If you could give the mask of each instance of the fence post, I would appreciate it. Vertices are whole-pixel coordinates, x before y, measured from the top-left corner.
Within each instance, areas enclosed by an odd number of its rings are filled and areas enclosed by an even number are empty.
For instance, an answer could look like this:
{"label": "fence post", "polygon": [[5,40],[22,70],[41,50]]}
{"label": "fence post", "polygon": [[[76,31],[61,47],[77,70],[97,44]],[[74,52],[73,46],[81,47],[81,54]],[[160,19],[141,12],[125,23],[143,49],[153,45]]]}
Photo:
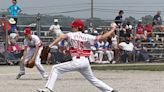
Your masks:
{"label": "fence post", "polygon": [[[133,32],[133,39],[134,49],[133,58],[133,62],[136,62],[136,50],[135,49],[136,43],[135,39],[136,35],[136,27],[135,25]],[[137,62],[138,62],[138,61],[137,60]]]}
{"label": "fence post", "polygon": [[40,13],[38,13],[37,16],[37,34],[40,38],[40,26],[41,28],[40,23]]}
{"label": "fence post", "polygon": [[8,41],[8,27],[7,20],[8,22],[7,17],[4,18],[5,22],[5,26],[6,24],[5,28],[6,32],[5,33],[6,37],[5,35],[5,62],[7,65],[7,53]]}

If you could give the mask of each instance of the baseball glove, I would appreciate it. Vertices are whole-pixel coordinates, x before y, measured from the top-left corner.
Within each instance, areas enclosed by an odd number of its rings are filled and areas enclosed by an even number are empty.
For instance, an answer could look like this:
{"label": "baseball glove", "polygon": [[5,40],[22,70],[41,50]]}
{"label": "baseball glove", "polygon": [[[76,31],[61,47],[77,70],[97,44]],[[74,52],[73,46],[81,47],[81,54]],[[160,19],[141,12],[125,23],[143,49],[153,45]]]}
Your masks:
{"label": "baseball glove", "polygon": [[30,60],[27,61],[27,63],[26,67],[29,68],[33,68],[35,64],[35,60],[30,59]]}

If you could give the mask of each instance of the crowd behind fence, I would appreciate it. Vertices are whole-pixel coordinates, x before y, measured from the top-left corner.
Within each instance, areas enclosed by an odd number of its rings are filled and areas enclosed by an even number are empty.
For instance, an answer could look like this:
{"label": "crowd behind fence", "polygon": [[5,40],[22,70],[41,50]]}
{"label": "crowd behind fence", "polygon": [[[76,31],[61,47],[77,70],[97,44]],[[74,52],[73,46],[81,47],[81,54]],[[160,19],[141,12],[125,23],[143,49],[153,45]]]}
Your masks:
{"label": "crowd behind fence", "polygon": [[[138,43],[142,45],[151,58],[151,60],[163,59],[164,57],[164,31],[158,31],[158,28],[152,27],[152,30],[151,37],[147,36],[145,41],[144,35],[143,37],[142,35],[137,36],[137,23],[136,26],[133,26],[127,23],[122,23],[124,24],[117,28],[116,33],[117,34],[119,39],[119,43],[120,43],[126,40],[127,35],[128,35],[128,39],[135,45]],[[18,43],[22,46],[24,38],[23,33],[23,29],[28,26],[29,28],[30,26],[33,31],[33,34],[37,34],[41,39],[44,43],[44,44],[48,45],[51,41],[52,42],[54,37],[52,35],[48,30],[49,30],[50,25],[42,25],[41,22],[42,18],[44,18],[45,17],[40,17],[39,13],[37,16],[30,17],[34,19],[35,19],[35,23],[30,23],[27,25],[20,25],[18,22],[17,28],[19,36]],[[5,62],[1,62],[1,63],[5,63],[7,62],[7,58],[6,58],[8,55],[7,56],[8,40],[8,29],[6,26],[5,33],[2,31],[2,25],[0,28],[1,32],[0,35],[1,41],[0,39],[1,45],[1,54],[3,55],[0,57],[5,57],[5,58]],[[95,35],[100,34],[106,30],[107,32],[109,27],[107,26],[92,27],[94,26],[87,28],[86,27],[84,32],[86,31],[91,34]],[[69,26],[65,27],[61,25],[61,28],[64,33],[66,33],[70,31],[71,30]],[[136,52],[133,52],[132,60],[133,62],[137,62],[138,61],[137,57]],[[11,18],[8,17],[5,17],[5,21],[7,21]],[[119,54],[119,57],[121,57],[121,54],[126,52],[121,52],[123,53]],[[2,54],[4,51],[5,53],[6,54]],[[4,44],[4,50],[3,48],[2,44],[3,46]],[[139,23],[140,23],[140,21],[136,22]],[[19,21],[19,16],[18,19]],[[25,21],[27,20],[22,20]],[[2,19],[1,17],[0,19]],[[142,53],[144,53],[143,51]],[[2,61],[4,61],[3,59]],[[125,32],[127,33],[124,33]],[[6,38],[3,38],[4,37]]]}

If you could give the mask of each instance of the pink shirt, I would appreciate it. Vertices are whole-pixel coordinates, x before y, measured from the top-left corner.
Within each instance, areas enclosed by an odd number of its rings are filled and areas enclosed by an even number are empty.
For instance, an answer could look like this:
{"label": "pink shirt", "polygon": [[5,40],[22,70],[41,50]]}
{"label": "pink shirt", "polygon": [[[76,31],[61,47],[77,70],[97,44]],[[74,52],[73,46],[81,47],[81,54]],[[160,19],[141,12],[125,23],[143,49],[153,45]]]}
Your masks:
{"label": "pink shirt", "polygon": [[7,51],[11,52],[18,51],[22,50],[22,49],[18,44],[14,45],[9,44],[7,50]]}

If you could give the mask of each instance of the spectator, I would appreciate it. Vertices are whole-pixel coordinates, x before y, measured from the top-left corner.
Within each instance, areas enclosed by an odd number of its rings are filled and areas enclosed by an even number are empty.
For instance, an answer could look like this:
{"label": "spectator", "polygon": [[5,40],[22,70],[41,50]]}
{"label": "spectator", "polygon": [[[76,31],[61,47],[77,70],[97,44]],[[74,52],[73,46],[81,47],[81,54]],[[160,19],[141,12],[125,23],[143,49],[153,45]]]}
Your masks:
{"label": "spectator", "polygon": [[126,25],[126,37],[128,37],[132,38],[133,37],[132,32],[133,34],[133,27],[130,22],[129,20]]}
{"label": "spectator", "polygon": [[122,23],[122,20],[124,12],[123,10],[120,10],[117,17],[115,17],[115,23],[118,24],[116,25],[120,27]]}
{"label": "spectator", "polygon": [[93,44],[90,48],[91,49],[91,53],[89,57],[90,62],[96,62],[98,59],[98,53],[96,53],[96,48]]}
{"label": "spectator", "polygon": [[11,17],[14,18],[14,19],[16,22],[17,25],[17,15],[22,12],[22,10],[17,3],[17,0],[12,0],[12,4],[13,3],[11,6],[10,5],[8,9],[7,9],[10,14]]}
{"label": "spectator", "polygon": [[[55,56],[58,51],[58,46],[55,45],[50,48],[50,52],[49,52],[47,57],[46,62],[47,65],[55,63],[59,63],[55,60],[57,59],[53,59],[55,58],[54,54]],[[52,53],[53,53],[53,54],[52,55]]]}
{"label": "spectator", "polygon": [[139,21],[136,28],[136,39],[139,40],[144,40],[145,41],[147,39],[145,34],[144,33],[144,27],[142,23],[142,20],[139,20]]}
{"label": "spectator", "polygon": [[10,17],[9,22],[11,26],[11,33],[15,33],[18,34],[18,31],[16,26],[16,22],[12,17],[11,19]]}
{"label": "spectator", "polygon": [[153,27],[151,23],[147,23],[144,27],[145,32],[144,30],[144,32],[146,36],[148,42],[152,42],[152,38],[153,32],[152,34]]}
{"label": "spectator", "polygon": [[58,19],[54,19],[54,24],[50,26],[52,27],[49,28],[49,31],[53,32],[53,34],[57,35],[53,37],[58,37],[63,34],[63,33],[60,28],[60,26],[58,22]]}
{"label": "spectator", "polygon": [[119,52],[118,48],[119,38],[115,33],[112,33],[111,41],[111,45],[112,49],[114,52],[114,58],[113,62],[115,62],[115,64],[118,60],[118,50]]}
{"label": "spectator", "polygon": [[[1,20],[0,19],[0,23],[2,30],[2,34],[6,34],[6,28],[8,32],[9,35],[11,31],[11,26],[8,20],[4,18],[6,18],[6,15],[3,14]],[[6,35],[2,35],[3,42],[5,39]]]}
{"label": "spectator", "polygon": [[138,39],[137,43],[134,48],[135,48],[136,56],[136,61],[142,61],[149,62],[150,61],[149,56],[147,52],[145,47],[141,44],[139,40]]}
{"label": "spectator", "polygon": [[154,26],[157,25],[155,26],[161,25],[162,25],[162,24],[161,11],[157,11],[156,15],[153,17],[153,26]]}
{"label": "spectator", "polygon": [[[7,62],[10,66],[11,65],[18,63],[19,62],[15,62],[18,61],[18,59],[20,59],[22,55],[23,55],[21,46],[17,44],[18,36],[19,35],[15,33],[11,33],[9,37],[8,43],[7,54],[8,54],[7,57]],[[16,61],[13,61],[14,60]]]}
{"label": "spectator", "polygon": [[130,42],[130,38],[126,37],[125,42],[121,42],[119,45],[119,47],[123,52],[122,58],[123,62],[126,62],[127,63],[131,61],[131,58],[130,58],[133,52],[134,46],[132,42]]}
{"label": "spectator", "polygon": [[119,35],[120,39],[118,40],[123,41],[124,41],[126,36],[126,34],[127,28],[126,30],[127,26],[126,23],[123,23],[120,28]]}
{"label": "spectator", "polygon": [[[109,42],[107,42],[107,40],[103,41],[103,40],[101,40],[96,43],[96,46],[95,46],[97,50],[97,52],[99,56],[99,62],[98,63],[105,63],[102,60],[103,59],[103,56],[106,53],[108,57],[109,62],[108,63],[111,62],[113,59],[114,58],[114,52],[111,50],[111,47],[110,47]],[[106,62],[105,62],[106,63]]]}

